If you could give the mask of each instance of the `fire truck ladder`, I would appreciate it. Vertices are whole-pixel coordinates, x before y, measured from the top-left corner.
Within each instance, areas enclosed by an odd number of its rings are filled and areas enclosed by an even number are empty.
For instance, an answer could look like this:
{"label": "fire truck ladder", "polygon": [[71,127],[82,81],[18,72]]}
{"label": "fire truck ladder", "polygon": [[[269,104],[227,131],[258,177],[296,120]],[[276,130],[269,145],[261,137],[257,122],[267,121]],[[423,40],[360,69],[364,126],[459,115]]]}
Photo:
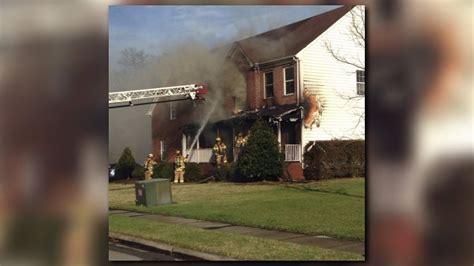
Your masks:
{"label": "fire truck ladder", "polygon": [[[149,104],[153,104],[165,102],[189,100],[201,100],[203,99],[202,95],[207,93],[207,90],[203,84],[191,84],[189,85],[174,86],[166,87],[145,89],[125,91],[113,92],[109,92],[109,108],[117,108]],[[167,101],[162,99],[168,97]]]}

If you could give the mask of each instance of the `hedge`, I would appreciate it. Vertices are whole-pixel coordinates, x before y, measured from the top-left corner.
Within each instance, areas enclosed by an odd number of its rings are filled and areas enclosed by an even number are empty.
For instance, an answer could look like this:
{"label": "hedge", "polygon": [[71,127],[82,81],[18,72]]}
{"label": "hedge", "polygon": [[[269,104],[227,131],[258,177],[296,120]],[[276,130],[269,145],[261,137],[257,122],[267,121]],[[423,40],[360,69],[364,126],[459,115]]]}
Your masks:
{"label": "hedge", "polygon": [[304,173],[305,180],[314,180],[349,177],[365,177],[365,140],[333,140],[331,141],[323,141],[309,142],[304,149],[304,162],[305,166]]}

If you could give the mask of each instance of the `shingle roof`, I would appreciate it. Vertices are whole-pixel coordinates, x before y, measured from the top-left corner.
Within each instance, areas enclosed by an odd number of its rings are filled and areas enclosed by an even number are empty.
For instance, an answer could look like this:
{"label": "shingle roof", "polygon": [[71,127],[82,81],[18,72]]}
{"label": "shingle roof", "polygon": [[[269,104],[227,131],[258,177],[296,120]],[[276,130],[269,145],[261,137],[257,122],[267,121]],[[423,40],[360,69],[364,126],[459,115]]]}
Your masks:
{"label": "shingle roof", "polygon": [[235,42],[243,51],[248,58],[254,63],[260,63],[274,59],[278,59],[295,55],[326,30],[353,8],[353,6],[343,6],[327,12],[269,31]]}

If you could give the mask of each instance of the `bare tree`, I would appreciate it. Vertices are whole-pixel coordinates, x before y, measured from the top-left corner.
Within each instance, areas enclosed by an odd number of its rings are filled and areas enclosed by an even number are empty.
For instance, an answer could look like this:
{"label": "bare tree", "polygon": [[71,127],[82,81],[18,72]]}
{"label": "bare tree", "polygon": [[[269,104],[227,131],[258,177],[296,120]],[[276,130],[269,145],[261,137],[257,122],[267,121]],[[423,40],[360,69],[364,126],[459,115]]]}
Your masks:
{"label": "bare tree", "polygon": [[[355,47],[365,49],[365,44],[366,40],[365,35],[365,9],[361,6],[356,6],[349,12],[351,21],[346,32],[340,34],[349,35]],[[355,133],[361,123],[364,123],[365,119],[365,108],[361,108],[359,102],[365,100],[365,93],[361,95],[357,94],[347,94],[336,92],[341,99],[347,100],[343,107],[349,105],[352,111],[358,118],[356,123],[352,129],[352,133]],[[337,61],[347,65],[352,66],[359,70],[365,70],[365,64],[362,60],[366,59],[352,55],[350,55],[341,51],[333,46],[330,41],[326,40],[325,42],[325,46],[330,55]]]}
{"label": "bare tree", "polygon": [[[365,49],[365,9],[360,6],[355,7],[349,12],[351,17],[351,22],[347,29],[355,46]],[[355,58],[343,53],[339,50],[333,47],[329,41],[325,41],[326,48],[333,58],[342,63],[350,65],[355,67],[359,69],[365,69],[365,63],[361,62],[361,58]]]}
{"label": "bare tree", "polygon": [[129,70],[136,71],[145,67],[148,57],[148,55],[142,50],[138,50],[135,48],[130,48],[130,47],[125,49],[120,52],[121,53],[120,57],[118,61],[118,64],[122,65],[125,69],[125,70]]}

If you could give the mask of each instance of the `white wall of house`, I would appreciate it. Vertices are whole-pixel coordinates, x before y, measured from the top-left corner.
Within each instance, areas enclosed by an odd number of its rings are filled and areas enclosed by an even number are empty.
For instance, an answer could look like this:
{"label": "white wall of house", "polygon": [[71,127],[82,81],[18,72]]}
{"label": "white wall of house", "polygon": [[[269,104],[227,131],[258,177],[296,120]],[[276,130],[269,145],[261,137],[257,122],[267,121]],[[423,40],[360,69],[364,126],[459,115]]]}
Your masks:
{"label": "white wall of house", "polygon": [[[359,61],[364,65],[365,52],[364,48],[356,45],[353,39],[353,35],[348,30],[352,22],[351,14],[348,13],[325,32],[296,55],[300,59],[301,97],[305,87],[320,96],[323,106],[320,127],[313,125],[312,129],[306,128],[302,128],[302,143],[303,147],[310,141],[320,140],[343,139],[364,139],[365,123],[365,96],[361,96],[357,97],[357,89],[356,70],[361,70],[353,66],[337,61],[327,50],[325,43],[329,42],[335,51],[337,51],[346,58],[350,58],[354,61]],[[353,99],[344,99],[347,97],[356,97]]]}

